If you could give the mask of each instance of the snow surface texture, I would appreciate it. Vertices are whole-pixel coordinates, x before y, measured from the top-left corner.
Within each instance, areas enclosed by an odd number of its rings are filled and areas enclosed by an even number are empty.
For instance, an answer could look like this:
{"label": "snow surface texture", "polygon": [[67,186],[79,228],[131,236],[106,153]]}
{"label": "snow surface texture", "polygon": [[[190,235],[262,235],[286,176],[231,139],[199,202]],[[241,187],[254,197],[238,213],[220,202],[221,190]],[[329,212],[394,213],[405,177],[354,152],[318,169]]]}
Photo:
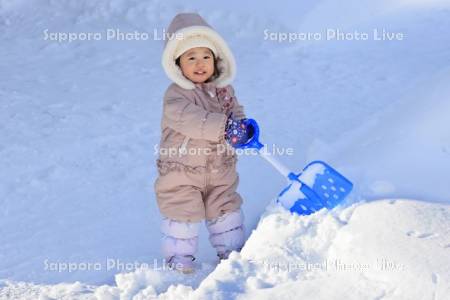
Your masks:
{"label": "snow surface texture", "polygon": [[[171,272],[156,272],[150,269],[144,269],[116,276],[116,286],[93,287],[78,283],[39,286],[23,283],[5,282],[0,296],[20,297],[26,295],[30,297],[40,295],[45,299],[61,298],[134,299],[231,299],[235,298],[250,299],[295,299],[300,296],[309,299],[446,299],[450,292],[450,258],[448,254],[450,247],[450,205],[437,204],[408,200],[385,200],[359,204],[329,212],[323,210],[313,215],[300,217],[291,214],[277,205],[270,205],[241,253],[233,252],[229,259],[220,263],[214,271],[194,290],[190,285],[193,281],[192,277]],[[168,285],[178,281],[184,284]]]}
{"label": "snow surface texture", "polygon": [[[450,11],[448,1],[295,1],[281,5],[250,1],[247,7],[235,1],[220,5],[204,1],[188,4],[181,2],[106,0],[88,1],[0,0],[0,202],[0,299],[146,299],[150,298],[173,299],[287,298],[324,299],[448,299],[450,294],[450,187],[447,174],[450,167]],[[44,32],[105,32],[108,27],[126,32],[160,32],[177,12],[196,10],[227,39],[237,59],[238,73],[234,86],[247,114],[260,123],[263,143],[294,149],[294,155],[278,157],[295,172],[314,159],[324,160],[354,182],[355,188],[347,203],[332,211],[323,211],[308,217],[293,216],[273,203],[273,199],[286,185],[285,179],[259,157],[240,157],[239,168],[248,241],[241,254],[235,253],[215,269],[215,254],[207,239],[206,229],[202,228],[197,274],[186,276],[167,270],[106,268],[106,260],[161,266],[159,246],[159,213],[155,202],[152,183],[156,177],[154,147],[158,143],[162,94],[169,83],[160,66],[162,41],[89,41],[59,42],[44,40]],[[312,41],[285,43],[264,40],[264,29],[274,32],[323,31],[327,28],[338,28],[348,32],[371,32],[375,28],[405,33],[404,41]],[[45,262],[101,263],[100,270],[53,271],[44,269]]]}

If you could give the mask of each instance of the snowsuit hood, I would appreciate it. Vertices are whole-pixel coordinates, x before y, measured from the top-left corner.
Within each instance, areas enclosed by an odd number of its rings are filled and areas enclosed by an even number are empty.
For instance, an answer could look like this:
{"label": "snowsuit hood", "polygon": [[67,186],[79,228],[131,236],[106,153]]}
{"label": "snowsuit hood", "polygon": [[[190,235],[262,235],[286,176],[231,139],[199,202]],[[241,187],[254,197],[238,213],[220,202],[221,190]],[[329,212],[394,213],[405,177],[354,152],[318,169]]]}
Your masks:
{"label": "snowsuit hood", "polygon": [[166,32],[170,38],[166,39],[162,59],[162,65],[167,75],[171,80],[182,88],[191,90],[195,88],[195,84],[184,76],[180,68],[175,61],[176,59],[175,54],[182,43],[191,37],[200,37],[206,39],[213,44],[217,53],[216,58],[218,61],[219,76],[212,81],[219,88],[224,87],[232,82],[236,73],[236,66],[234,57],[225,40],[197,13],[180,13],[174,17]]}

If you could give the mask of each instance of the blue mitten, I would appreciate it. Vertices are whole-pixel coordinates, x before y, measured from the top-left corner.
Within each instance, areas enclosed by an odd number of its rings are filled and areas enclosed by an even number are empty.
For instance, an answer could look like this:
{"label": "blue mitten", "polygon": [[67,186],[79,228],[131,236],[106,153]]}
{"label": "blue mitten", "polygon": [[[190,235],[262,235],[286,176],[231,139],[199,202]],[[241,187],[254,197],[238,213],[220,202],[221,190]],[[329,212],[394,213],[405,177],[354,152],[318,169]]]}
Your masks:
{"label": "blue mitten", "polygon": [[230,116],[227,121],[226,125],[225,134],[225,140],[232,146],[236,148],[240,146],[245,144],[253,135],[253,128],[250,128],[250,126],[247,126],[247,119],[236,120]]}

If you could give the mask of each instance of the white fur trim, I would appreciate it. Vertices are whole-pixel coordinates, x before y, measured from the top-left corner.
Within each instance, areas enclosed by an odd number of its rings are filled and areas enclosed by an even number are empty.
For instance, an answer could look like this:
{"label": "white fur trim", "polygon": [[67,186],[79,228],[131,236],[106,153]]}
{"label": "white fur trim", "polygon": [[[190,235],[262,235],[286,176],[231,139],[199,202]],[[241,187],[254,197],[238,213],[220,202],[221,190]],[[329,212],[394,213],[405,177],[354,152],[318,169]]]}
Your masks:
{"label": "white fur trim", "polygon": [[[201,35],[207,37],[217,49],[217,57],[221,58],[222,61],[220,62],[219,67],[222,71],[219,77],[214,81],[218,87],[225,87],[233,81],[236,73],[236,66],[234,56],[226,43],[218,33],[212,29],[206,26],[189,26],[176,31],[174,36],[181,36],[185,39],[194,35]],[[174,82],[184,89],[195,89],[195,84],[185,77],[182,73],[180,68],[175,64],[175,53],[178,46],[182,40],[174,38],[168,41],[164,50],[162,60],[162,65],[168,77]]]}
{"label": "white fur trim", "polygon": [[176,50],[174,54],[175,59],[182,55],[185,52],[190,49],[198,47],[204,47],[209,48],[217,57],[217,51],[215,46],[209,40],[209,39],[203,36],[192,36],[187,39],[180,41]]}

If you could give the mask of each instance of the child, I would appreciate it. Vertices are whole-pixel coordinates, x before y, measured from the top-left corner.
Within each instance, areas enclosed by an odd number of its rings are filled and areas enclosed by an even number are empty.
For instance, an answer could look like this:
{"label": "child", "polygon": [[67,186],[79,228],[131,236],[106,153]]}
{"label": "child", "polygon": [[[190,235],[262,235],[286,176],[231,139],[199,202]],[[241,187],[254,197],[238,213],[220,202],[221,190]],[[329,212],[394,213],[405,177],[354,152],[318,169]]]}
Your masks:
{"label": "child", "polygon": [[231,146],[238,147],[246,143],[252,134],[246,127],[244,110],[234,96],[234,90],[230,84],[234,78],[236,70],[234,58],[225,41],[196,13],[183,13],[175,16],[166,32],[172,39],[167,39],[162,60],[163,67],[167,75],[173,82],[165,92],[161,125],[162,132],[157,163],[159,175],[154,184],[158,205],[163,218],[161,228],[163,234],[162,243],[162,250],[167,263],[185,273],[192,272],[198,243],[198,234],[201,221],[205,219],[209,234],[209,239],[220,259],[226,259],[231,251],[240,251],[244,243],[243,215],[241,209],[242,198],[236,191],[239,179],[236,170],[237,157]]}

